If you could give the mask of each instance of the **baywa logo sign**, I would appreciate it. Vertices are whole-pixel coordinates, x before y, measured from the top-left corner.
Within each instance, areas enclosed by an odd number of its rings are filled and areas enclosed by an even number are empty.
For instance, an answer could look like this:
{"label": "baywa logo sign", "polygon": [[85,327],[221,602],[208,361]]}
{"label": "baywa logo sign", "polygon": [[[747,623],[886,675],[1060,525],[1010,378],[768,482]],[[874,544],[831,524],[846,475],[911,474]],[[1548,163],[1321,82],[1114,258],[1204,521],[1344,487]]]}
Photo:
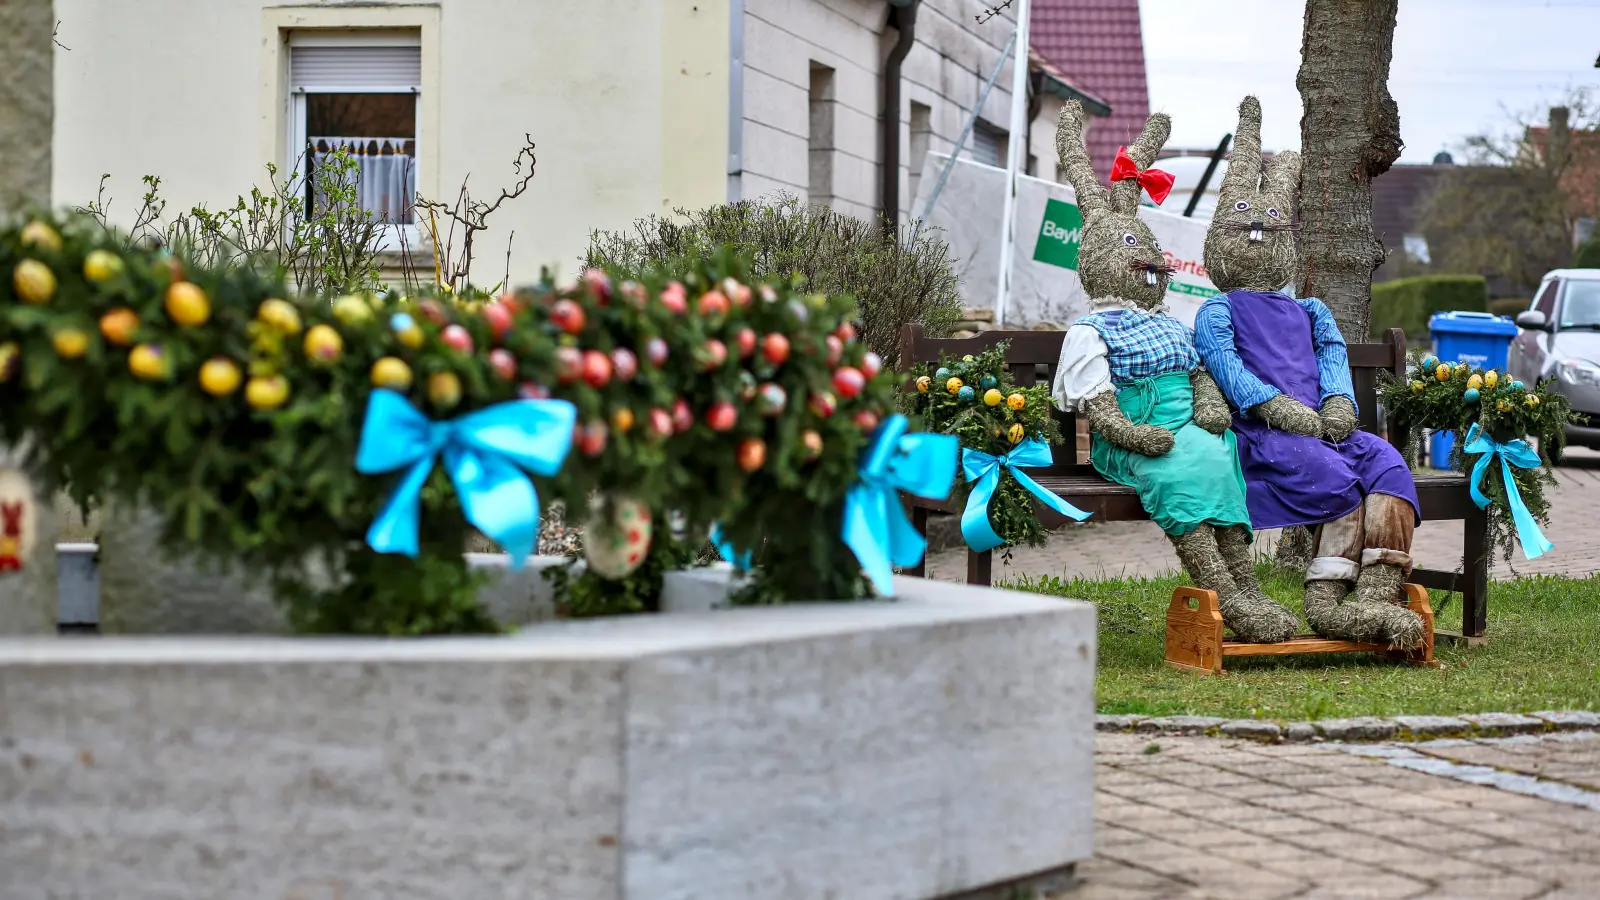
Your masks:
{"label": "baywa logo sign", "polygon": [[1033,258],[1037,261],[1073,270],[1077,270],[1082,228],[1082,217],[1077,205],[1053,199],[1048,199]]}

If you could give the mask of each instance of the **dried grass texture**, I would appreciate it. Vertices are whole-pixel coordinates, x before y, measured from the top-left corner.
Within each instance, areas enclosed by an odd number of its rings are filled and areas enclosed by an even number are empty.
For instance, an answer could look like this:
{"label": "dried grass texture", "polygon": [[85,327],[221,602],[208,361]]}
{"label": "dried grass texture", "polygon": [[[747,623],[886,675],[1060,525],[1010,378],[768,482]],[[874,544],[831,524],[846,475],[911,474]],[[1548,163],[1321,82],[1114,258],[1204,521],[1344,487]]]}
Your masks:
{"label": "dried grass texture", "polygon": [[1297,264],[1297,252],[1294,234],[1297,192],[1301,165],[1299,154],[1287,150],[1268,161],[1261,159],[1261,106],[1256,98],[1248,95],[1239,106],[1239,118],[1229,170],[1220,187],[1218,204],[1205,241],[1204,263],[1214,284],[1223,292],[1235,290],[1270,291],[1281,289],[1293,279]]}

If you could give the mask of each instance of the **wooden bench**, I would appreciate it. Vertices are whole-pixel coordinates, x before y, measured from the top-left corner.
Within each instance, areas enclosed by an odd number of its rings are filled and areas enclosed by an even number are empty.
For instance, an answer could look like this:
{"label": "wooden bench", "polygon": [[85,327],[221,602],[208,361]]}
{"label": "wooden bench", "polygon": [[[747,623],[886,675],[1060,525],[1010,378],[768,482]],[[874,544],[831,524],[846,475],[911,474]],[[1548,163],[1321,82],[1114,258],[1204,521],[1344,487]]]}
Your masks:
{"label": "wooden bench", "polygon": [[[1471,501],[1465,476],[1458,473],[1414,475],[1424,521],[1464,520],[1463,562],[1459,572],[1417,568],[1409,580],[1424,587],[1461,593],[1463,604],[1463,638],[1480,638],[1485,634],[1488,573],[1488,515]],[[900,363],[906,372],[917,363],[938,363],[941,353],[957,358],[1009,341],[1005,360],[1015,381],[1023,386],[1053,383],[1064,332],[991,331],[966,339],[935,339],[926,337],[920,325],[910,324],[902,328]],[[1087,461],[1087,448],[1077,446],[1077,414],[1055,410],[1065,441],[1053,448],[1053,463],[1049,468],[1028,470],[1034,480],[1080,509],[1092,514],[1091,522],[1147,520],[1147,515],[1133,489],[1105,481]],[[1400,329],[1390,329],[1382,343],[1349,344],[1348,351],[1362,429],[1379,435],[1376,393],[1380,369],[1404,378],[1406,341]],[[967,583],[988,585],[992,578],[992,552],[968,552]],[[912,522],[925,533],[929,511],[960,512],[958,503],[911,499]],[[1408,429],[1404,423],[1390,421],[1386,438],[1408,458]],[[1042,523],[1053,530],[1071,521],[1037,504]],[[925,562],[906,574],[925,575]]]}

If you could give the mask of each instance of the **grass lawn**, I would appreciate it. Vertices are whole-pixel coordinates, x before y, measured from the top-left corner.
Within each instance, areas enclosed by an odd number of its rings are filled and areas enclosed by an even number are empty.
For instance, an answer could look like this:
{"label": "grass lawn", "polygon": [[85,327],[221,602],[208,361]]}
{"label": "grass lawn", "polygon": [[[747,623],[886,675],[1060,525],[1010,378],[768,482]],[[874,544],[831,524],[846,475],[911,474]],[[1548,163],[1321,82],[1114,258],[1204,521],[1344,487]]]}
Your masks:
{"label": "grass lawn", "polygon": [[[1365,715],[1442,714],[1600,708],[1600,578],[1577,579],[1542,576],[1491,582],[1487,645],[1469,649],[1440,645],[1435,650],[1442,669],[1422,669],[1368,654],[1328,654],[1229,658],[1225,676],[1207,677],[1184,674],[1165,665],[1163,656],[1165,610],[1179,576],[1165,578],[1098,580],[1024,579],[1006,586],[1095,602],[1099,613],[1098,711],[1153,715],[1189,714],[1291,721]],[[1275,599],[1302,615],[1299,582],[1270,575],[1263,567],[1263,585]],[[1440,627],[1459,628],[1459,596],[1432,592]]]}

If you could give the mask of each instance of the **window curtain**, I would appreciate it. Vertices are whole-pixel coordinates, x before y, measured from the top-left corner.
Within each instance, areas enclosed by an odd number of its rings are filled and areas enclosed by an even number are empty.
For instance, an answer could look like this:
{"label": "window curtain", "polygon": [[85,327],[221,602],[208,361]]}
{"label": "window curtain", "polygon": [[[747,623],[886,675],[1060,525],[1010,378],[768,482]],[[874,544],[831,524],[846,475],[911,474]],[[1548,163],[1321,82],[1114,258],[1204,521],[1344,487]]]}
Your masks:
{"label": "window curtain", "polygon": [[371,213],[378,221],[393,224],[409,224],[413,222],[412,210],[416,186],[414,142],[408,138],[322,136],[309,138],[309,152],[314,190],[323,164],[341,148],[357,163],[356,195],[360,208]]}

